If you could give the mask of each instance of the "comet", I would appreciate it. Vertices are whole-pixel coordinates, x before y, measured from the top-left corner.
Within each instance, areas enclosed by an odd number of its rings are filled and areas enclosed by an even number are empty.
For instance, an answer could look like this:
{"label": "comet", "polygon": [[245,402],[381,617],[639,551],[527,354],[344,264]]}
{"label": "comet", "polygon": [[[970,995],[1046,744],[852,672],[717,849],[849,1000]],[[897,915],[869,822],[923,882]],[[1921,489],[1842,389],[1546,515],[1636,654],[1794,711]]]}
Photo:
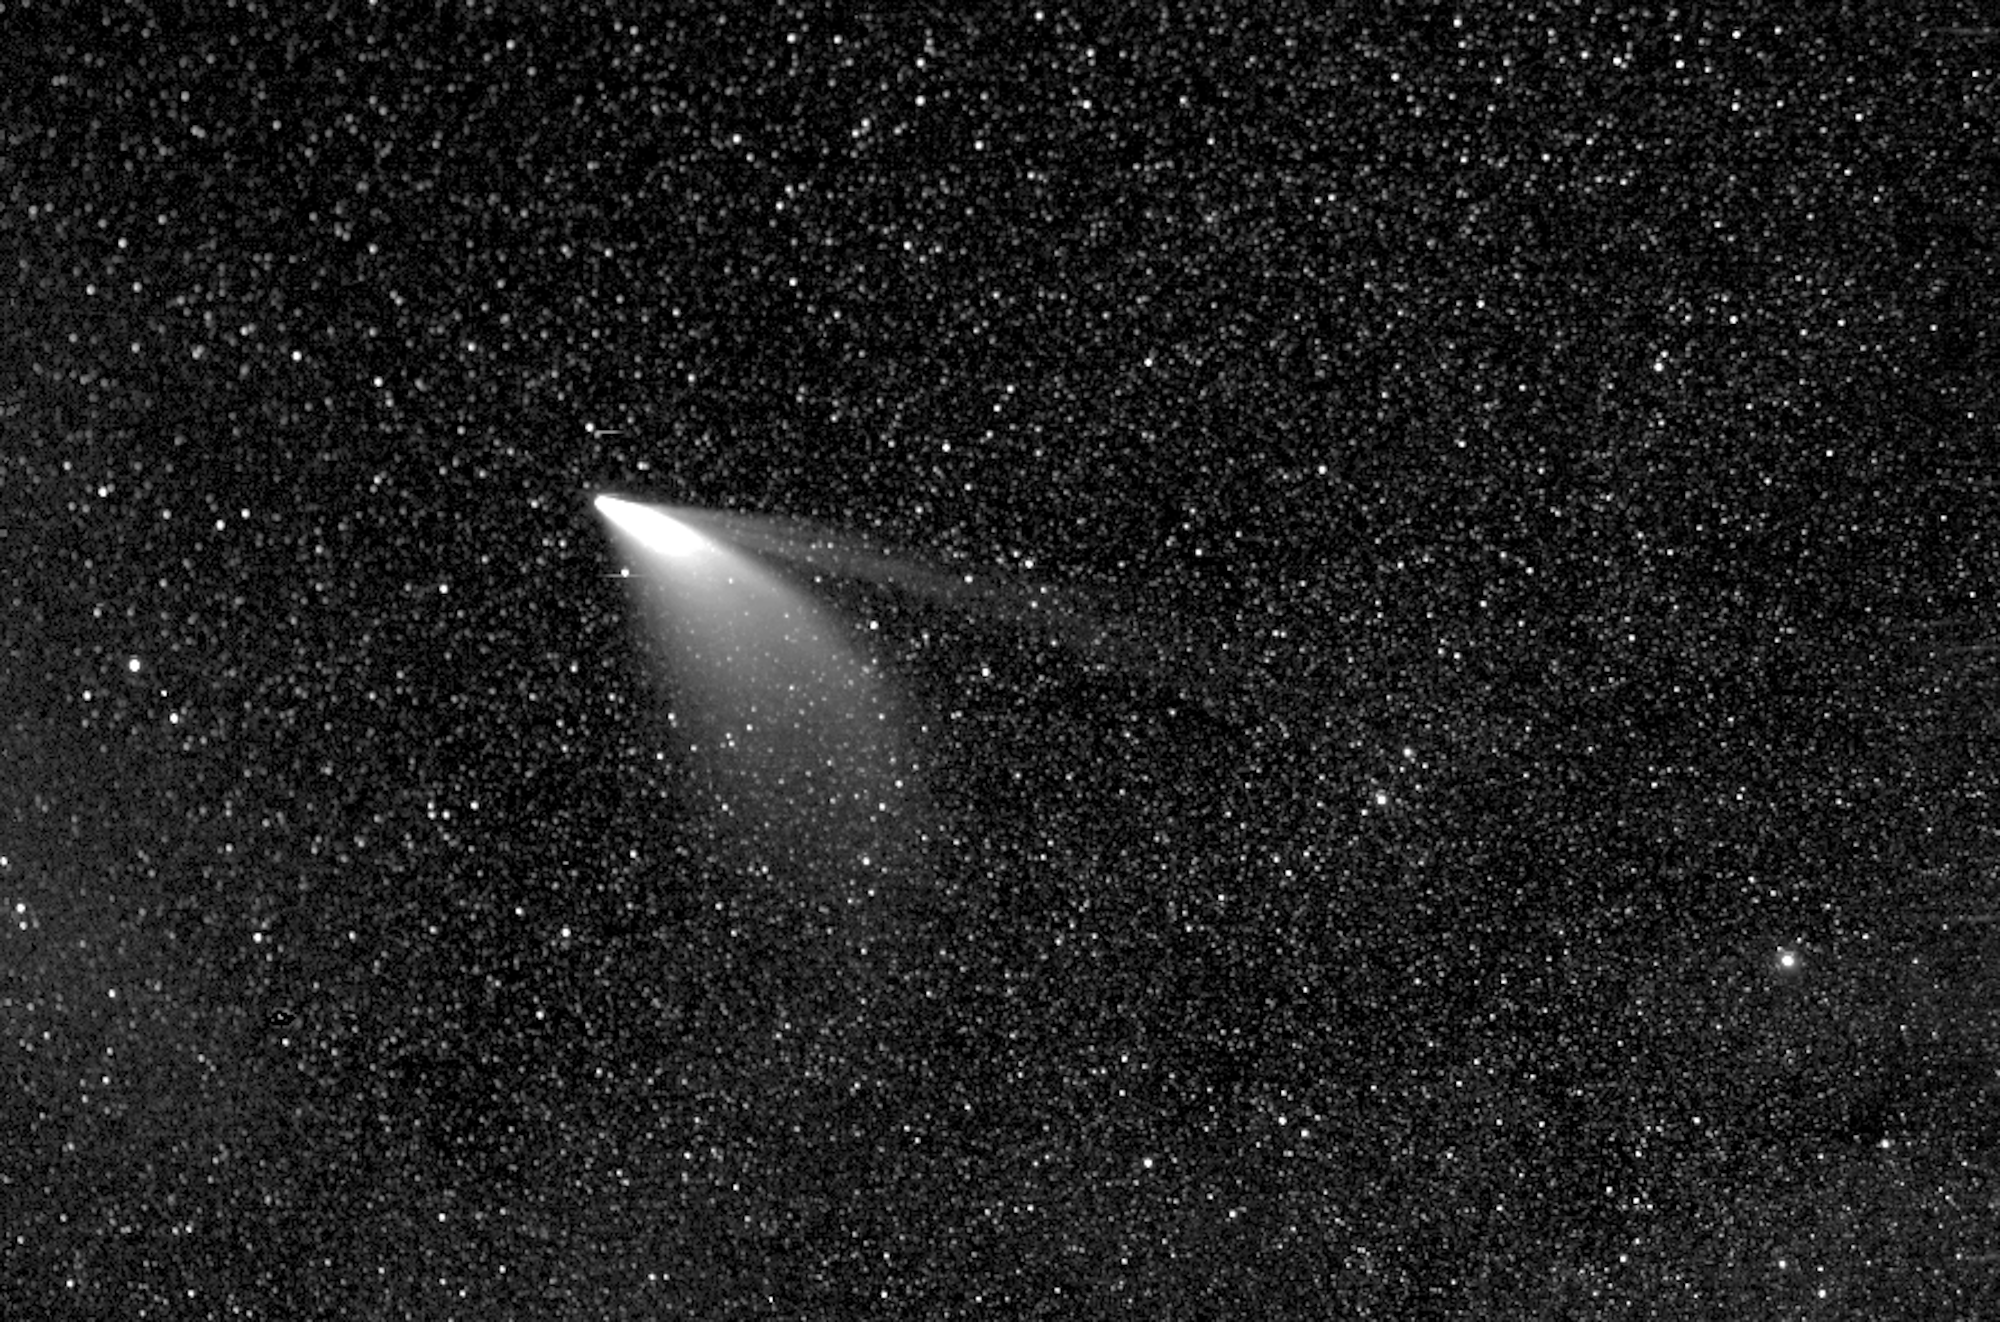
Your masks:
{"label": "comet", "polygon": [[685,791],[709,820],[703,848],[786,926],[819,931],[827,947],[845,952],[841,968],[865,967],[884,930],[886,899],[915,875],[924,835],[919,785],[896,694],[829,607],[768,563],[706,526],[700,514],[604,493],[592,501],[620,550],[649,651],[661,660],[659,684],[672,709],[662,752],[685,773]]}

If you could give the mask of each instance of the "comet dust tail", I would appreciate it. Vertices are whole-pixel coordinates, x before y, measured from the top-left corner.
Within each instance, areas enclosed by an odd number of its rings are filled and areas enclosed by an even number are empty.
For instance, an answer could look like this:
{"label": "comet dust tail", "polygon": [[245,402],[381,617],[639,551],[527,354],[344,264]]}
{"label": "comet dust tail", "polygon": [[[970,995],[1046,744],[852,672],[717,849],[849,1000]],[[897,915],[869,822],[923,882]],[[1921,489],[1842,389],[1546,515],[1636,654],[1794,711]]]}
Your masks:
{"label": "comet dust tail", "polygon": [[685,768],[691,796],[708,823],[705,846],[757,921],[785,931],[786,948],[808,964],[832,961],[843,977],[866,976],[899,893],[914,881],[923,833],[911,758],[890,688],[823,605],[767,563],[672,508],[601,494],[593,503],[615,536],[644,627],[663,664],[661,679],[671,708],[670,755]]}

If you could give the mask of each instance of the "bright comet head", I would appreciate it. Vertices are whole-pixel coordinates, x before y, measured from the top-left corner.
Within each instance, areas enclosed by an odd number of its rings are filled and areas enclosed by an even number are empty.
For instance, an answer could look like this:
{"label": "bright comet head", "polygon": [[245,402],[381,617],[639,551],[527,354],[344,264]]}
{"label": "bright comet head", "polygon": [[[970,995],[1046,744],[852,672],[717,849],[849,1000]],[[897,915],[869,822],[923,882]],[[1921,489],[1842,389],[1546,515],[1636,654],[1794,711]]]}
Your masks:
{"label": "bright comet head", "polygon": [[671,557],[682,558],[703,554],[713,549],[710,541],[691,527],[654,507],[601,494],[593,502],[596,509],[617,529],[651,551]]}

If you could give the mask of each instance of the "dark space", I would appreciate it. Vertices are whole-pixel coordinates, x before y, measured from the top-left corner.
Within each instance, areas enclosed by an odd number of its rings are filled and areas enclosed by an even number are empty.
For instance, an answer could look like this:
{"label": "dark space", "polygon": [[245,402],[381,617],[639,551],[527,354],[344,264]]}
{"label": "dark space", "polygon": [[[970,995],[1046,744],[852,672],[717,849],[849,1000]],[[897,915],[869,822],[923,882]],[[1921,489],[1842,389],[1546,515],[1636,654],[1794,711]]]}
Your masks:
{"label": "dark space", "polygon": [[[1283,5],[752,6],[264,4],[226,6],[0,4],[0,338],[0,1316],[11,1318],[1973,1318],[2000,1309],[2000,622],[1999,29],[1971,3],[1702,7]],[[894,851],[856,865],[853,820],[806,814],[763,832],[730,798],[756,778],[685,732],[689,703],[592,498],[605,491],[826,536],[882,573],[801,577],[892,704],[896,799],[875,806]]]}

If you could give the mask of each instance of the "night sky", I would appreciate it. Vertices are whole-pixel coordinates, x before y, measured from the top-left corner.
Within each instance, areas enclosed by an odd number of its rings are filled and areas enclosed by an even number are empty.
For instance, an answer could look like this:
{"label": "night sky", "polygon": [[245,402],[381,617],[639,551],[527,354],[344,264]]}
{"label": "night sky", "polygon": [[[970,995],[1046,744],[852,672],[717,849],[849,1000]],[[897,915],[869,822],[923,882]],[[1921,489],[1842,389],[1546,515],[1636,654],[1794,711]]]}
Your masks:
{"label": "night sky", "polygon": [[[944,7],[246,4],[0,6],[0,1244],[0,1318],[1967,1318],[2000,1310],[2000,617],[1999,34],[1971,3],[1744,6],[1722,13],[1527,4],[1464,11],[1371,3]],[[722,772],[687,735],[685,688],[591,498],[602,492],[819,530],[919,583],[799,571],[878,688],[870,738],[897,751],[879,859],[853,813],[736,814],[777,775],[752,757]],[[785,773],[842,783],[836,753]]]}

